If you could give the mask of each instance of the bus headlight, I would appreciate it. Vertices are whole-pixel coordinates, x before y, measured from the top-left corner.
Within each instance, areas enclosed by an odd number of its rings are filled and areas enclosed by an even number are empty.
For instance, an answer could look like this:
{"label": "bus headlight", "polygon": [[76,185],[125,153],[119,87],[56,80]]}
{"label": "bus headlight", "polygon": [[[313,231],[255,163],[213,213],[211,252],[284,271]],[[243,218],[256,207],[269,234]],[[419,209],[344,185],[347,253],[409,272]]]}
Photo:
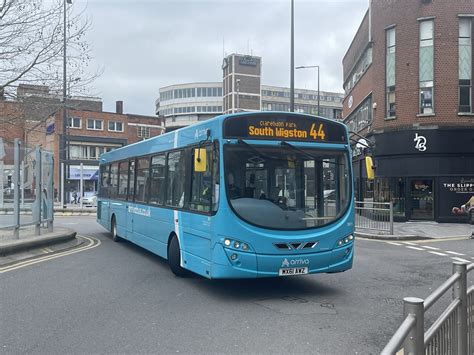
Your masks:
{"label": "bus headlight", "polygon": [[251,247],[248,243],[244,243],[238,240],[227,238],[226,238],[222,240],[221,241],[227,249],[228,248],[235,250],[239,250],[247,252],[247,251],[251,251]]}
{"label": "bus headlight", "polygon": [[349,244],[354,240],[354,236],[352,235],[350,235],[337,241],[336,246],[337,247],[341,247]]}

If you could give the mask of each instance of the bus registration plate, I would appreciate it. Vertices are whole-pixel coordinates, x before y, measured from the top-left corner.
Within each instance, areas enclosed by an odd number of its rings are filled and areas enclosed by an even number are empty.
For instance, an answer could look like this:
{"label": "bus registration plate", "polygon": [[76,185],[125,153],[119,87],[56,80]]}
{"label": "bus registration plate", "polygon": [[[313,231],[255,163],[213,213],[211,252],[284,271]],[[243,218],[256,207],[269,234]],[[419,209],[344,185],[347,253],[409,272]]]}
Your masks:
{"label": "bus registration plate", "polygon": [[308,274],[308,267],[302,267],[298,268],[283,268],[279,269],[279,276],[284,276],[297,275]]}

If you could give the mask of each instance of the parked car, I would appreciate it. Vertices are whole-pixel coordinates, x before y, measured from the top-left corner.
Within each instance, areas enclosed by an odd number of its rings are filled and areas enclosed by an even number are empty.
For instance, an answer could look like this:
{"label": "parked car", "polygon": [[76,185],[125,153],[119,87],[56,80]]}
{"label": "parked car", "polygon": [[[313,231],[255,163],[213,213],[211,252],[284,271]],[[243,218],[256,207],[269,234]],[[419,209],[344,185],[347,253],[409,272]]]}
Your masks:
{"label": "parked car", "polygon": [[324,195],[323,195],[325,200],[335,200],[336,196],[336,191],[334,190],[324,190]]}
{"label": "parked car", "polygon": [[95,193],[94,195],[88,196],[83,198],[83,205],[86,206],[90,206],[92,207],[97,205],[97,196]]}

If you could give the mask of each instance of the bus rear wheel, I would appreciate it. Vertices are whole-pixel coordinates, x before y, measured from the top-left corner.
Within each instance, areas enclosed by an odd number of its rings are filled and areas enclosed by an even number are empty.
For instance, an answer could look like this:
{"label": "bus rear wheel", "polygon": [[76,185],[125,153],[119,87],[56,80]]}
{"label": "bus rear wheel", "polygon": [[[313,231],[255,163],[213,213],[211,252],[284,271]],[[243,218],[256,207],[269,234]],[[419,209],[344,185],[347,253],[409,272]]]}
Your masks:
{"label": "bus rear wheel", "polygon": [[118,242],[120,242],[121,238],[118,236],[117,231],[117,226],[115,216],[113,216],[111,222],[111,232],[113,241]]}
{"label": "bus rear wheel", "polygon": [[181,267],[180,263],[181,259],[181,255],[179,242],[177,236],[173,235],[169,243],[168,250],[168,262],[171,270],[176,276],[180,277],[184,277],[188,274],[187,270]]}

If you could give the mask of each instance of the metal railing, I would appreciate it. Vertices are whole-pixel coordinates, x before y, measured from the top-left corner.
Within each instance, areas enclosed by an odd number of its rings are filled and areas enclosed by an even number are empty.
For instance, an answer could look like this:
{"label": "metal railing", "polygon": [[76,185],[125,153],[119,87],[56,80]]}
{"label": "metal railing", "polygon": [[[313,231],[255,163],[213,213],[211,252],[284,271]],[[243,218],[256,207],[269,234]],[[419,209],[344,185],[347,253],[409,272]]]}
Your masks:
{"label": "metal railing", "polygon": [[[33,149],[25,148],[19,139],[15,139],[12,146],[2,147],[6,151],[0,159],[0,230],[12,230],[11,236],[17,240],[20,235],[20,227],[35,226],[34,234],[39,235],[43,224],[47,225],[48,231],[52,231],[53,227],[53,182],[54,160],[52,153],[41,149],[38,145]],[[11,182],[5,183],[5,170],[12,171]],[[24,212],[30,212],[31,216],[25,216]],[[9,232],[3,236],[9,238]],[[9,188],[6,194],[5,185]],[[28,192],[25,198],[25,191]],[[30,202],[25,204],[25,200]]]}
{"label": "metal railing", "polygon": [[[474,269],[474,263],[460,262],[453,262],[453,275],[424,300],[412,297],[404,298],[404,313],[405,319],[382,351],[381,355],[397,354],[401,347],[403,347],[403,353],[417,355],[436,355],[455,354],[460,355],[474,354],[474,342],[473,338],[474,326],[474,285],[467,289],[467,274]],[[430,308],[451,288],[453,289],[453,300],[425,333],[424,329],[424,320],[425,312]]]}
{"label": "metal railing", "polygon": [[393,203],[391,202],[384,203],[380,202],[364,201],[355,201],[355,223],[357,229],[368,230],[374,230],[384,232],[393,235]]}

